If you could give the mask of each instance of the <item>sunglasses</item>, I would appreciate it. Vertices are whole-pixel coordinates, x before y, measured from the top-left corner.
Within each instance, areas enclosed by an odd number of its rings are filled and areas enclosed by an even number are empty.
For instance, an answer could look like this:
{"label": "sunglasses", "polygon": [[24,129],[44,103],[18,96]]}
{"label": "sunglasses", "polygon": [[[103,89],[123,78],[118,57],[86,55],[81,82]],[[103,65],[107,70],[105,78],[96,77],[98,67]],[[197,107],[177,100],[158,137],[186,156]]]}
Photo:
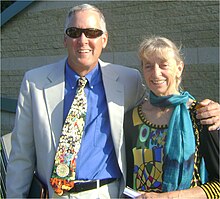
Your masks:
{"label": "sunglasses", "polygon": [[74,27],[70,27],[66,29],[66,33],[69,37],[74,38],[79,38],[82,34],[83,32],[87,38],[95,38],[100,37],[103,33],[103,31],[98,29],[93,28],[89,28],[83,29]]}

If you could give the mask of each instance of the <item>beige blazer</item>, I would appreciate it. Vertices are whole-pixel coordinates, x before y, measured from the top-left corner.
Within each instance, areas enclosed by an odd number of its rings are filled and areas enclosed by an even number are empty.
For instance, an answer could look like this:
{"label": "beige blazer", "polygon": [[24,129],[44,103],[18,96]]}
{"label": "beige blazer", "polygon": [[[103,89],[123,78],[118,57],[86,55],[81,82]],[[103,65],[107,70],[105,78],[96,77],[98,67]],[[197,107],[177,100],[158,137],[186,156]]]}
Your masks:
{"label": "beige blazer", "polygon": [[[66,58],[59,62],[34,69],[26,73],[23,79],[19,96],[15,122],[15,126],[12,133],[12,149],[9,160],[7,178],[6,176],[7,197],[12,198],[14,197],[19,198],[27,196],[35,168],[39,177],[48,186],[50,198],[53,194],[53,190],[49,182],[54,161],[55,154],[62,128],[63,116],[64,91],[65,85],[64,76],[65,64]],[[99,60],[101,68],[108,106],[112,136],[115,150],[117,157],[119,166],[123,175],[120,185],[120,191],[121,193],[125,185],[126,173],[125,143],[124,142],[123,125],[124,113],[130,109],[142,99],[145,94],[145,89],[142,83],[140,74],[137,70],[121,66],[103,62]]]}

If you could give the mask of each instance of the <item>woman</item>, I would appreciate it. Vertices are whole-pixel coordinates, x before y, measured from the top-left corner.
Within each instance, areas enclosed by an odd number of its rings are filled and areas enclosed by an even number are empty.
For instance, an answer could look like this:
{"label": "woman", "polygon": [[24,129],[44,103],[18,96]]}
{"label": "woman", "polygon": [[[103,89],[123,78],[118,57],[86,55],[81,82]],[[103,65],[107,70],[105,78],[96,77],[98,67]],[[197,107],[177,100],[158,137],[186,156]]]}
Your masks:
{"label": "woman", "polygon": [[183,60],[176,45],[168,39],[161,37],[154,37],[149,39],[144,40],[140,46],[139,53],[142,64],[143,74],[147,85],[150,90],[149,100],[145,100],[138,106],[126,114],[124,124],[127,155],[127,185],[138,191],[143,191],[142,198],[173,198],[178,197],[186,198],[190,197],[197,198],[220,198],[219,167],[219,131],[209,133],[207,126],[201,125],[195,116],[196,110],[200,105],[188,92],[184,91],[180,88],[181,77],[184,66]]}

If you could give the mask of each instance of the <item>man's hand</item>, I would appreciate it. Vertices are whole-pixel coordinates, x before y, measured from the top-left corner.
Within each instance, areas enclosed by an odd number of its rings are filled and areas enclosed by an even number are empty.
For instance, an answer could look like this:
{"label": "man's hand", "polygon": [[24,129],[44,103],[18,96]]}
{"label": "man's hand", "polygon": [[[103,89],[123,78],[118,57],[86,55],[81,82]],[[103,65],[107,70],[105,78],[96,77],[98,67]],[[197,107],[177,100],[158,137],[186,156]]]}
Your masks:
{"label": "man's hand", "polygon": [[201,120],[201,124],[208,125],[210,125],[208,129],[210,131],[212,131],[218,129],[219,131],[220,125],[220,104],[219,104],[216,102],[212,101],[208,99],[206,99],[202,101],[201,100],[200,104],[202,107],[198,109],[197,110],[197,118]]}

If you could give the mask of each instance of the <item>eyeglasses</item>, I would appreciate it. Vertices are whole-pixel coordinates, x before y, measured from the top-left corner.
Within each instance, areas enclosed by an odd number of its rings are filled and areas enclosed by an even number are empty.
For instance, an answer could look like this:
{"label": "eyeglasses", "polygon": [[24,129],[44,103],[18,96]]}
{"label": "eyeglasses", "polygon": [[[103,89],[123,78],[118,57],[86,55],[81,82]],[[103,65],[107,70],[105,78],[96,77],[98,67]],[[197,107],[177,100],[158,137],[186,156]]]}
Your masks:
{"label": "eyeglasses", "polygon": [[95,38],[100,37],[103,33],[103,31],[98,29],[93,28],[89,28],[83,29],[74,27],[70,27],[66,29],[66,33],[69,37],[74,38],[79,38],[82,34],[83,32],[87,38]]}

